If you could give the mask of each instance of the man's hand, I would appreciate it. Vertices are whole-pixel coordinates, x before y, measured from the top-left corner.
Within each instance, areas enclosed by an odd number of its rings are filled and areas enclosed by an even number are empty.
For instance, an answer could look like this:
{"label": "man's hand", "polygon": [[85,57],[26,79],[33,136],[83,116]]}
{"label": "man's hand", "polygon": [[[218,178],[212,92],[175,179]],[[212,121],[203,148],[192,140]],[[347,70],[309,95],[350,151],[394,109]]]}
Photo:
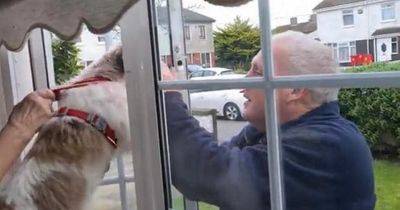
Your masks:
{"label": "man's hand", "polygon": [[45,89],[47,90],[42,90],[33,92],[28,95],[19,103],[15,106],[8,120],[6,127],[11,130],[16,134],[25,141],[29,141],[41,126],[49,120],[53,115],[52,106],[51,108],[52,102],[56,99],[54,94],[51,90]]}
{"label": "man's hand", "polygon": [[161,64],[161,70],[162,80],[165,81],[170,81],[177,80],[177,78],[176,71],[173,69],[169,69],[169,68],[164,62],[160,62]]}

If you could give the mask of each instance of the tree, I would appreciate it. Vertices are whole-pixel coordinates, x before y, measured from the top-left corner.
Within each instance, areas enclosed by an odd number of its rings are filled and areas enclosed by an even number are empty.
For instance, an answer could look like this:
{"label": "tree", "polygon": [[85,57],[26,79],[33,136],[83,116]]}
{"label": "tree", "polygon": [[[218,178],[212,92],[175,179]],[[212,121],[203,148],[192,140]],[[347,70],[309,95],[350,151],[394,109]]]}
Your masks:
{"label": "tree", "polygon": [[79,60],[78,56],[79,54],[79,50],[73,42],[66,41],[55,39],[52,44],[52,48],[54,63],[55,79],[57,84],[61,84],[68,80],[72,77],[78,74],[83,67],[83,66],[79,64]]}
{"label": "tree", "polygon": [[235,70],[247,70],[249,69],[252,57],[256,55],[260,48],[260,32],[258,28],[253,26],[249,24],[249,20],[243,20],[237,16],[232,23],[228,24],[223,28],[218,28],[216,32],[214,32],[214,37],[215,51],[218,65],[231,67]]}

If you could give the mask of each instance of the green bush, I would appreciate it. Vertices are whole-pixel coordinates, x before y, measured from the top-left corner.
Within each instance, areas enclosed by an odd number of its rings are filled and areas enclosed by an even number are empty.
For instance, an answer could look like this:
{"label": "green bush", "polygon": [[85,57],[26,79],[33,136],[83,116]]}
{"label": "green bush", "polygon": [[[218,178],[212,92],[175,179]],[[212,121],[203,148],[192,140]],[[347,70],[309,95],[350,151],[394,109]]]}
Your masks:
{"label": "green bush", "polygon": [[[400,113],[398,109],[400,106],[400,90],[396,88],[358,88],[354,89],[342,89],[339,93],[339,98],[342,114],[347,118],[355,122],[359,127],[361,131],[366,137],[369,144],[373,152],[384,153],[390,155],[394,155],[398,156],[400,151]],[[390,64],[384,63],[378,63],[367,66],[349,68],[343,72],[371,72],[394,71],[400,71],[400,63],[394,63]]]}

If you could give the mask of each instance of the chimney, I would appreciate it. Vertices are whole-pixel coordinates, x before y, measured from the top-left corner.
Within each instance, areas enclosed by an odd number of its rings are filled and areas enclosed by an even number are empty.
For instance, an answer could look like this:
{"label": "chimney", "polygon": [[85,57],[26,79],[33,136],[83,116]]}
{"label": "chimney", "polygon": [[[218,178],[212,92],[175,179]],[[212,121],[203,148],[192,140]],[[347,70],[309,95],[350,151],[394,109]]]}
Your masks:
{"label": "chimney", "polygon": [[293,26],[298,24],[297,19],[297,17],[291,17],[290,20],[290,25]]}

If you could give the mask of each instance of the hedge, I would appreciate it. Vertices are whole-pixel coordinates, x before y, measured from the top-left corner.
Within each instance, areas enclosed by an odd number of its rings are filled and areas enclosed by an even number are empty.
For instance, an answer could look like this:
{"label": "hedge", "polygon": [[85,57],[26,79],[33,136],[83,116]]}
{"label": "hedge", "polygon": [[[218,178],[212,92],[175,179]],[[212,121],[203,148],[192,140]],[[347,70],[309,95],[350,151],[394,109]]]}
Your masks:
{"label": "hedge", "polygon": [[[399,110],[400,106],[400,89],[396,88],[357,88],[353,89],[342,89],[339,93],[339,101],[342,113],[346,118],[355,122],[367,139],[372,151],[377,154],[382,154],[399,156],[400,152],[400,114]],[[346,69],[344,72],[371,72],[394,71],[400,71],[400,63],[376,63],[371,65]]]}

